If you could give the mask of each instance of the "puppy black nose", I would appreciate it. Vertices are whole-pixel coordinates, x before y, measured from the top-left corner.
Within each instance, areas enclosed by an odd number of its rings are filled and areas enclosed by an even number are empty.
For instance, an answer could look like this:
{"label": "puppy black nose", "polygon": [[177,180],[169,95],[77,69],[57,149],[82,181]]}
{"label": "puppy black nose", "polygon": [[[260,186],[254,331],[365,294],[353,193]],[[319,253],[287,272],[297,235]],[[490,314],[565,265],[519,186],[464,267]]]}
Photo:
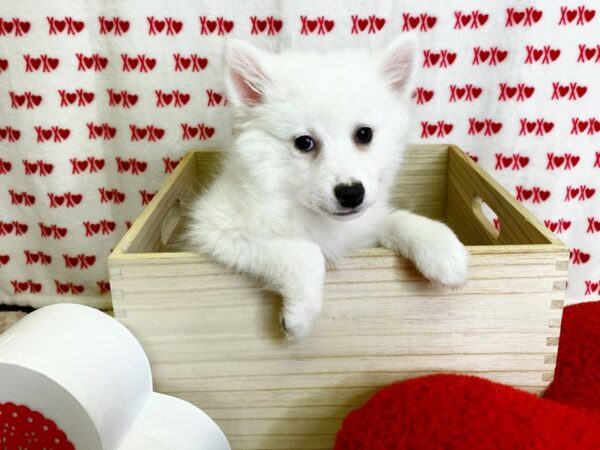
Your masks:
{"label": "puppy black nose", "polygon": [[334,190],[335,196],[342,207],[347,208],[354,208],[360,205],[364,201],[365,190],[361,182],[357,182],[352,184],[340,184],[335,186]]}

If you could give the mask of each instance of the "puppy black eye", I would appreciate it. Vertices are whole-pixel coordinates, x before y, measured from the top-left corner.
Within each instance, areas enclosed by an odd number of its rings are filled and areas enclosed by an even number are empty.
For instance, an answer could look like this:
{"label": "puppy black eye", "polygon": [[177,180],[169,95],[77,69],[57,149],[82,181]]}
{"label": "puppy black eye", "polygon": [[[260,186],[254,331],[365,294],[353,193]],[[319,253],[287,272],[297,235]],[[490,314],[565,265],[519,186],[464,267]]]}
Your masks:
{"label": "puppy black eye", "polygon": [[303,152],[309,152],[315,148],[315,142],[314,140],[311,136],[305,135],[297,137],[294,141],[294,144],[297,149]]}
{"label": "puppy black eye", "polygon": [[361,127],[356,130],[355,135],[355,141],[360,144],[367,144],[371,142],[373,133],[371,128],[367,127]]}

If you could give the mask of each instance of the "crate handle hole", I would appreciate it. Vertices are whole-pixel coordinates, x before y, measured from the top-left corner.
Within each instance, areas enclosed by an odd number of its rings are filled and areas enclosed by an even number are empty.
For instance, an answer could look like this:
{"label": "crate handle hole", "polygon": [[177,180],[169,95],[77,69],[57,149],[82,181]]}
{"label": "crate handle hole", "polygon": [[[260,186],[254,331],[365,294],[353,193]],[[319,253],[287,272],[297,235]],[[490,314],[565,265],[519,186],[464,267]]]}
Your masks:
{"label": "crate handle hole", "polygon": [[498,240],[500,233],[500,227],[501,225],[498,216],[488,204],[479,196],[475,195],[472,202],[472,207],[474,215],[478,221],[482,224],[485,230],[496,240]]}
{"label": "crate handle hole", "polygon": [[183,211],[182,209],[180,200],[176,199],[174,203],[165,216],[162,222],[161,227],[161,242],[163,246],[167,245],[172,235],[180,221],[183,215]]}

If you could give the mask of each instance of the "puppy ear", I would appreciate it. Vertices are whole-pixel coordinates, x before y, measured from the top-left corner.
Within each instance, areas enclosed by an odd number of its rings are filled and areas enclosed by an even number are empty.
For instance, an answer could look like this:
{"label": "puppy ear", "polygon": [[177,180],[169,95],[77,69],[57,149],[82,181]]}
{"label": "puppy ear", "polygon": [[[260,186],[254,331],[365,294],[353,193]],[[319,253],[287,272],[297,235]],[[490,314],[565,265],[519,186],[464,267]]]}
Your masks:
{"label": "puppy ear", "polygon": [[392,89],[403,94],[410,93],[414,81],[417,63],[416,64],[417,54],[417,39],[412,33],[405,35],[401,35],[392,41],[384,50],[382,54],[382,72],[384,77]]}
{"label": "puppy ear", "polygon": [[237,39],[231,39],[226,43],[225,54],[225,81],[229,100],[238,105],[254,106],[262,102],[264,98],[265,87],[270,82],[265,70],[267,54],[252,45]]}

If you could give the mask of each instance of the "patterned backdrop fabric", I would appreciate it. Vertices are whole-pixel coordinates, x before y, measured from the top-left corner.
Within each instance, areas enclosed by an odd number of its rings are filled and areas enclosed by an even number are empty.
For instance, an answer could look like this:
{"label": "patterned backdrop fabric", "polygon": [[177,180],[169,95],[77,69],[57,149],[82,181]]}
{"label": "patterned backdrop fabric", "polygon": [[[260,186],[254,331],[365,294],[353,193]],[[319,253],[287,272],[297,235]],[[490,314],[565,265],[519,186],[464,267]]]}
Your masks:
{"label": "patterned backdrop fabric", "polygon": [[600,297],[600,20],[597,2],[547,1],[482,2],[469,0],[416,2],[387,0],[368,1],[266,0],[261,1],[65,0],[1,0],[0,5],[0,303],[39,306],[60,301],[74,301],[105,308],[110,306],[106,257],[185,152],[193,148],[226,146],[229,138],[228,108],[221,81],[223,44],[232,35],[267,48],[293,47],[318,49],[360,45],[381,45],[400,33],[414,32],[421,41],[412,141],[418,142],[449,142],[459,144],[571,248],[568,299],[589,300]]}

